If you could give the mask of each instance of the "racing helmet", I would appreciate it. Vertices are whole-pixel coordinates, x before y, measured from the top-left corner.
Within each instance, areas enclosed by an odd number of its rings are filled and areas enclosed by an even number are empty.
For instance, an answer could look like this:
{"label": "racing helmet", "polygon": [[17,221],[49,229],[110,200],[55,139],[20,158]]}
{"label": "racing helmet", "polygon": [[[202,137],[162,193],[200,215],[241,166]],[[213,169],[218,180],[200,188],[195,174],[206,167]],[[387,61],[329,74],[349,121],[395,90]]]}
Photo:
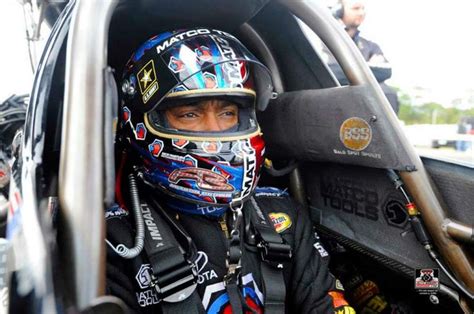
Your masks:
{"label": "racing helmet", "polygon": [[[132,56],[126,66],[122,80],[121,121],[121,135],[138,155],[142,164],[142,180],[168,195],[181,202],[180,207],[191,204],[186,211],[198,214],[220,215],[230,206],[244,202],[253,192],[257,184],[263,162],[264,144],[255,113],[256,109],[264,110],[271,97],[273,89],[269,70],[254,57],[237,38],[226,32],[208,28],[195,28],[167,32],[153,37],[144,43]],[[173,128],[167,119],[166,111],[175,106],[194,104],[203,101],[216,99],[232,103],[238,107],[238,124],[224,131],[196,131]]]}

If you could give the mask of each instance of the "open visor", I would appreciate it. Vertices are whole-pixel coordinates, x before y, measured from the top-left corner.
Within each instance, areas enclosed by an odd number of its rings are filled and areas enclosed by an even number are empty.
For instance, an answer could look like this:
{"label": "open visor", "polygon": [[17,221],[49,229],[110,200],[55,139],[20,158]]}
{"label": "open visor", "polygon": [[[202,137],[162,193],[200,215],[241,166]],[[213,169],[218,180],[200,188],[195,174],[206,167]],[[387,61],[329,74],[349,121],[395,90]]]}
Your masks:
{"label": "open visor", "polygon": [[134,110],[144,113],[162,109],[160,106],[170,105],[179,99],[188,98],[207,98],[211,97],[230,98],[243,107],[250,105],[260,110],[265,109],[272,95],[273,89],[270,73],[235,37],[223,32],[206,29],[191,30],[200,34],[186,39],[182,39],[191,36],[189,31],[179,33],[162,40],[152,49],[148,48],[136,63],[132,72],[126,77],[124,82],[140,93],[140,99],[131,104]]}

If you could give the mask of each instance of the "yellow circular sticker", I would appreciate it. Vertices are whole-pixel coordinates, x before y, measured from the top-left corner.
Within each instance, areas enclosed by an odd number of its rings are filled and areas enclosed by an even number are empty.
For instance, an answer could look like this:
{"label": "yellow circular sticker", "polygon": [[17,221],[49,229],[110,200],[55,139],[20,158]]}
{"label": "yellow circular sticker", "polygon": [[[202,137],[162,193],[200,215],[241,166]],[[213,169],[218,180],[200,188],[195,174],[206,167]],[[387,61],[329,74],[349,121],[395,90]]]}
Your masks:
{"label": "yellow circular sticker", "polygon": [[343,122],[340,128],[340,139],[346,148],[357,151],[360,151],[366,148],[370,144],[372,137],[372,131],[370,125],[363,119],[356,117],[351,117]]}

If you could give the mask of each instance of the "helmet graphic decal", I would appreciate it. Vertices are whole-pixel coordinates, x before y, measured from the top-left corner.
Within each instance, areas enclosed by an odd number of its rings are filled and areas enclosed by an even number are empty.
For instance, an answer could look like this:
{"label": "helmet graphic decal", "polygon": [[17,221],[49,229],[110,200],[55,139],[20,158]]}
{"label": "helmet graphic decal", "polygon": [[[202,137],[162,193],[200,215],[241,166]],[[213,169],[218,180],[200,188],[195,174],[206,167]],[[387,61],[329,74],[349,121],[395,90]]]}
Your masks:
{"label": "helmet graphic decal", "polygon": [[125,123],[130,121],[130,116],[131,114],[129,109],[127,108],[129,107],[124,107],[122,111],[122,119]]}
{"label": "helmet graphic decal", "polygon": [[205,62],[210,62],[208,61],[212,60],[212,55],[209,48],[205,46],[200,46],[200,47],[195,49],[195,52],[198,57],[200,61]]}
{"label": "helmet graphic decal", "polygon": [[201,168],[183,168],[181,169],[177,169],[172,172],[169,177],[169,181],[174,184],[178,183],[182,180],[188,180],[196,182],[197,187],[199,190],[214,191],[222,192],[223,191],[232,191],[235,189],[228,182],[227,178],[210,170]]}
{"label": "helmet graphic decal", "polygon": [[218,86],[217,83],[217,79],[215,75],[213,74],[208,72],[204,72],[203,74],[205,85],[205,87],[210,89],[215,88]]}
{"label": "helmet graphic decal", "polygon": [[136,126],[135,132],[135,136],[137,140],[144,140],[146,136],[147,132],[147,129],[146,129],[144,124],[142,123],[138,123]]}
{"label": "helmet graphic decal", "polygon": [[222,143],[219,141],[214,141],[208,142],[210,141],[206,141],[202,143],[202,149],[207,153],[218,153],[221,151],[222,147]]}
{"label": "helmet graphic decal", "polygon": [[183,149],[189,142],[188,140],[180,139],[173,139],[172,141],[172,145],[175,147],[180,148],[178,149]]}
{"label": "helmet graphic decal", "polygon": [[181,60],[176,58],[173,55],[170,59],[168,66],[174,73],[178,73],[185,70],[186,69],[184,64]]}
{"label": "helmet graphic decal", "polygon": [[149,150],[152,154],[153,156],[158,157],[161,152],[163,149],[163,141],[156,139],[155,139],[152,144],[149,145]]}
{"label": "helmet graphic decal", "polygon": [[184,164],[188,166],[198,167],[197,166],[198,163],[196,159],[189,155],[186,155],[184,159]]}

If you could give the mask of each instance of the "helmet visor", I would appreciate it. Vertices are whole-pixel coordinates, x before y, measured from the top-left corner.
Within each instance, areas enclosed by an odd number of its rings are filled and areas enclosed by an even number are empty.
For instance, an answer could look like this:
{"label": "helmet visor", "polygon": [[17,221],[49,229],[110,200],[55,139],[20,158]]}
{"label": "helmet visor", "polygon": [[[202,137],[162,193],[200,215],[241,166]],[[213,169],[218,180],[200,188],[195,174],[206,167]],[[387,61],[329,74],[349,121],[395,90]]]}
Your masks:
{"label": "helmet visor", "polygon": [[[142,112],[149,112],[158,108],[165,99],[177,97],[192,97],[200,95],[214,96],[222,96],[229,95],[240,90],[253,90],[256,109],[264,110],[272,95],[273,88],[269,71],[232,35],[222,32],[205,29],[197,29],[172,36],[156,45],[154,49],[149,49],[145,53],[149,58],[142,58],[137,61],[138,65],[136,74],[130,77],[131,83],[137,83],[142,97],[142,108],[134,108]],[[196,32],[200,33],[184,40],[184,38],[191,36],[190,32]]]}

